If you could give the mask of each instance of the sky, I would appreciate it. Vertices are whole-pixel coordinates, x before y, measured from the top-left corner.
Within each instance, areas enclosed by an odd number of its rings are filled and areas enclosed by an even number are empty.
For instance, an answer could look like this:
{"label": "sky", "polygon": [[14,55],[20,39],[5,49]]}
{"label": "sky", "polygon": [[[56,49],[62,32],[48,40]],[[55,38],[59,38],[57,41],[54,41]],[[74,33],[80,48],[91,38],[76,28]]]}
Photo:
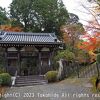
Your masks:
{"label": "sky", "polygon": [[13,1],[11,0],[0,0],[0,7],[1,5],[4,9],[5,8],[9,7],[9,4]]}
{"label": "sky", "polygon": [[[64,3],[68,11],[69,12],[73,13],[77,15],[78,15],[78,16],[80,20],[80,22],[84,23],[82,24],[87,24],[87,22],[89,19],[90,21],[92,17],[90,13],[90,12],[87,11],[86,7],[87,8],[93,5],[90,5],[92,4],[86,1],[88,0],[63,0]],[[86,8],[85,8],[81,5],[84,5]]]}
{"label": "sky", "polygon": [[[87,3],[87,0],[63,0],[64,3],[69,13],[70,12],[75,14],[78,15],[79,19],[80,17],[80,22],[84,24],[88,23],[87,22],[83,20],[89,20],[91,16],[92,15],[87,14],[90,12],[86,12],[88,11],[82,7],[82,4],[86,6],[89,6],[91,4]],[[7,9],[8,11],[9,4],[13,1],[11,0],[0,0],[0,6],[2,6],[2,7]]]}

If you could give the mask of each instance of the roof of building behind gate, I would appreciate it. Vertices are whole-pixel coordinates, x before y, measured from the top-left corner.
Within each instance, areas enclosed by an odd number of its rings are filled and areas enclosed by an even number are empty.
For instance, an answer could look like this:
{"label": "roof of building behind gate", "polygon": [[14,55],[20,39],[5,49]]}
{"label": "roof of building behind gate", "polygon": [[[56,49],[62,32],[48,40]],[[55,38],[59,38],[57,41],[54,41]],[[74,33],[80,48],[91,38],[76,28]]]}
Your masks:
{"label": "roof of building behind gate", "polygon": [[56,33],[32,33],[18,32],[10,32],[0,31],[0,43],[61,43],[61,41],[59,41],[55,34]]}

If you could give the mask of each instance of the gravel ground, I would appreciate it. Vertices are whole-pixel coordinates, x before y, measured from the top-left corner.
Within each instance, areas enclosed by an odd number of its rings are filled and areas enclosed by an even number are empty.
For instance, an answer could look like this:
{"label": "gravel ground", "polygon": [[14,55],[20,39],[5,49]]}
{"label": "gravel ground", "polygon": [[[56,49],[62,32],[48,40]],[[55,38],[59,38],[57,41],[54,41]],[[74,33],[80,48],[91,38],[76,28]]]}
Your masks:
{"label": "gravel ground", "polygon": [[22,87],[15,87],[9,88],[5,94],[3,96],[2,100],[100,100],[100,95],[97,96],[99,97],[94,97],[98,95],[97,94],[93,94],[91,91],[91,89],[92,85],[90,84],[88,79],[66,79],[66,80],[56,83],[51,84],[39,85],[32,86]]}

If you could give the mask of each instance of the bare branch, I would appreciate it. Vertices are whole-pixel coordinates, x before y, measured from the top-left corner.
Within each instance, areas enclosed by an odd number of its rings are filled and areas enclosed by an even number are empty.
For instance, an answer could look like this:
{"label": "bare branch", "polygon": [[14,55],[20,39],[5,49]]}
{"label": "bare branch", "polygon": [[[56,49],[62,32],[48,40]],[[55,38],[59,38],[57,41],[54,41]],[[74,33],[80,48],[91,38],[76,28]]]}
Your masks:
{"label": "bare branch", "polygon": [[89,23],[90,22],[84,19],[79,19],[85,21],[86,22],[90,24],[91,25],[83,25],[83,26],[94,29],[100,30],[100,28],[98,28],[93,24]]}
{"label": "bare branch", "polygon": [[[82,5],[86,10],[88,10],[90,13],[94,18],[98,25],[98,26],[100,26],[99,22],[98,21],[95,15],[93,13],[97,14],[93,10],[92,11],[88,8],[82,4]],[[93,13],[92,12],[93,12]]]}

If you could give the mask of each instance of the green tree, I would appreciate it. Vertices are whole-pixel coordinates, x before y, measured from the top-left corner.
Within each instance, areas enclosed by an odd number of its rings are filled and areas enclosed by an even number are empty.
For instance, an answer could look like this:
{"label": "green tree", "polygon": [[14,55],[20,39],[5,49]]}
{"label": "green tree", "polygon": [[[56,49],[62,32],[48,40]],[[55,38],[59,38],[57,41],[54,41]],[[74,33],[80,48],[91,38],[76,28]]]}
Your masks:
{"label": "green tree", "polygon": [[1,6],[0,8],[0,25],[4,25],[4,24],[8,23],[7,12],[6,14],[5,8],[4,10]]}
{"label": "green tree", "polygon": [[98,64],[100,64],[100,54],[99,52],[96,59]]}
{"label": "green tree", "polygon": [[64,59],[70,61],[75,59],[75,57],[74,53],[68,50],[64,50],[62,51],[57,53],[57,54],[54,59],[56,61],[62,59]]}
{"label": "green tree", "polygon": [[62,1],[63,0],[13,0],[11,4],[10,9],[11,17],[16,19],[17,21],[22,22],[24,27],[24,31],[43,32],[41,31],[48,32],[53,32],[60,33],[60,26],[66,23],[68,18],[69,18],[68,13]]}

